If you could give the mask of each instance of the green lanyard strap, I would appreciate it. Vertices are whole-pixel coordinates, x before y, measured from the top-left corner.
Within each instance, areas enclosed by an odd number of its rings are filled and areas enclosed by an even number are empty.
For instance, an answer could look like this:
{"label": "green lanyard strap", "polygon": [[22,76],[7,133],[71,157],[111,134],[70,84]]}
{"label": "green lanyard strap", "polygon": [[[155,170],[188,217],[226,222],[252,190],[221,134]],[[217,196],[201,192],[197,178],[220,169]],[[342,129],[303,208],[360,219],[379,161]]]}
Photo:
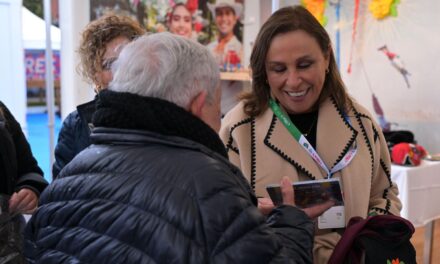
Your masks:
{"label": "green lanyard strap", "polygon": [[[316,151],[303,134],[299,130],[286,114],[282,110],[278,104],[271,97],[269,100],[269,105],[272,110],[296,141],[304,148],[309,155],[327,174],[327,178],[331,178],[333,174],[347,166],[355,156],[357,152],[357,148],[356,144],[353,144],[352,148],[348,151],[342,159],[330,170],[328,168]],[[348,120],[349,123],[348,117],[346,117]]]}

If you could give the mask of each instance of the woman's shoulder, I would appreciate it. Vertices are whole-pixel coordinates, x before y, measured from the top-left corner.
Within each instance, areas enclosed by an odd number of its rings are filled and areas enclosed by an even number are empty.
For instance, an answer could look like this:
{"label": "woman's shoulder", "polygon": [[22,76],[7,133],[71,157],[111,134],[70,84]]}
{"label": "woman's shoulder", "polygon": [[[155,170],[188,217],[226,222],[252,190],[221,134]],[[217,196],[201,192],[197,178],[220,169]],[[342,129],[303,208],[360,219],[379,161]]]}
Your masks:
{"label": "woman's shoulder", "polygon": [[[368,131],[370,131],[375,134],[380,130],[380,127],[375,118],[369,110],[363,105],[353,100],[352,107],[351,111],[352,111],[358,120],[360,120],[363,124],[364,128]],[[371,129],[366,129],[369,128]]]}
{"label": "woman's shoulder", "polygon": [[11,117],[13,117],[11,113],[5,104],[1,101],[0,102],[0,118],[7,120],[11,119]]}
{"label": "woman's shoulder", "polygon": [[72,126],[72,125],[76,124],[87,123],[86,122],[82,116],[87,115],[92,115],[95,109],[95,100],[93,100],[86,103],[77,106],[76,110],[75,110],[68,114],[64,121],[65,124],[68,125]]}
{"label": "woman's shoulder", "polygon": [[74,127],[77,123],[81,121],[77,110],[72,111],[74,112],[69,113],[65,119],[64,119],[63,123],[63,127]]}
{"label": "woman's shoulder", "polygon": [[244,103],[245,102],[241,101],[236,105],[223,117],[222,122],[222,126],[233,126],[238,123],[243,122],[243,121],[252,118],[247,114],[245,113],[244,108]]}
{"label": "woman's shoulder", "polygon": [[0,120],[5,128],[6,128],[11,135],[17,135],[22,132],[21,131],[21,126],[15,118],[14,116],[8,108],[4,103],[0,101]]}
{"label": "woman's shoulder", "polygon": [[367,118],[371,120],[373,120],[373,117],[371,113],[366,107],[354,100],[352,102],[351,111],[352,111],[357,115],[362,118],[362,117]]}

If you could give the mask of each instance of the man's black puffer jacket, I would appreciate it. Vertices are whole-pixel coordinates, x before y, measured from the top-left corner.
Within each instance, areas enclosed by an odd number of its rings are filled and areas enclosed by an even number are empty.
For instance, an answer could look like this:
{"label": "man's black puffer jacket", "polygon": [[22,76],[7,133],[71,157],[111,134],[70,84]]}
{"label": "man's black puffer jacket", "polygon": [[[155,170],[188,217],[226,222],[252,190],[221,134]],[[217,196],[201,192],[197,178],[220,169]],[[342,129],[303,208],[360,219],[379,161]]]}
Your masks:
{"label": "man's black puffer jacket", "polygon": [[[27,253],[31,262],[46,263],[312,263],[313,224],[301,210],[287,205],[274,210],[268,221],[255,206],[256,200],[240,171],[226,160],[224,147],[215,132],[198,119],[179,107],[159,99],[145,98],[122,94],[128,98],[115,98],[113,93],[103,95],[103,109],[107,100],[136,101],[129,104],[137,108],[139,104],[147,104],[146,109],[157,114],[138,113],[144,117],[140,124],[129,126],[148,127],[150,131],[115,128],[95,128],[91,136],[94,144],[82,152],[60,173],[60,177],[49,186],[41,197],[41,205],[28,224],[27,235],[29,240]],[[133,118],[137,111],[127,111],[127,102],[123,110],[131,115],[112,122],[120,112],[98,113],[97,124],[101,124],[99,118],[107,125],[123,127],[137,118]],[[170,130],[166,128],[170,122],[175,129]],[[195,139],[198,135],[210,135],[207,137]],[[165,120],[161,114],[168,116]],[[178,126],[186,126],[184,130]]]}

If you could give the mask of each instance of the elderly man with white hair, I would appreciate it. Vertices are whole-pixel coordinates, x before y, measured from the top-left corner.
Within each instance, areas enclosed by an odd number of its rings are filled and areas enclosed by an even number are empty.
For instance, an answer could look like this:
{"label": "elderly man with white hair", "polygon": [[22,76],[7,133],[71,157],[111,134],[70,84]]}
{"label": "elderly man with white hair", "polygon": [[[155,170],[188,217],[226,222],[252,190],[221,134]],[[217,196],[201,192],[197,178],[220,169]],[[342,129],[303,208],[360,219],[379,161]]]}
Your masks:
{"label": "elderly man with white hair", "polygon": [[27,255],[31,263],[296,263],[312,263],[313,223],[305,212],[293,206],[293,189],[288,181],[283,180],[284,205],[275,209],[268,219],[257,210],[255,198],[240,171],[228,161],[224,146],[217,134],[220,124],[220,96],[218,67],[208,50],[196,42],[168,33],[160,33],[140,37],[126,46],[113,66],[114,78],[107,91],[100,92],[93,122],[95,127],[91,136],[93,144],[78,155],[61,172],[58,178],[42,194],[40,207],[27,226]]}

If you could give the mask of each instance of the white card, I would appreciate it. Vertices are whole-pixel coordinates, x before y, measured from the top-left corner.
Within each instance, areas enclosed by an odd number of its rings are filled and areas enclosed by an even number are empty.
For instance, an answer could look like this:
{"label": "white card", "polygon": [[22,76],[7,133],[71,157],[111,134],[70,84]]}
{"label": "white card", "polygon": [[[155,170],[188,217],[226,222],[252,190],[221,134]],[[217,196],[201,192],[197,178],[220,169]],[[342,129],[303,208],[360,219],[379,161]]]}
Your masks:
{"label": "white card", "polygon": [[345,226],[345,208],[342,204],[342,206],[334,206],[329,209],[322,215],[318,218],[318,227],[319,229],[340,228],[344,228]]}

